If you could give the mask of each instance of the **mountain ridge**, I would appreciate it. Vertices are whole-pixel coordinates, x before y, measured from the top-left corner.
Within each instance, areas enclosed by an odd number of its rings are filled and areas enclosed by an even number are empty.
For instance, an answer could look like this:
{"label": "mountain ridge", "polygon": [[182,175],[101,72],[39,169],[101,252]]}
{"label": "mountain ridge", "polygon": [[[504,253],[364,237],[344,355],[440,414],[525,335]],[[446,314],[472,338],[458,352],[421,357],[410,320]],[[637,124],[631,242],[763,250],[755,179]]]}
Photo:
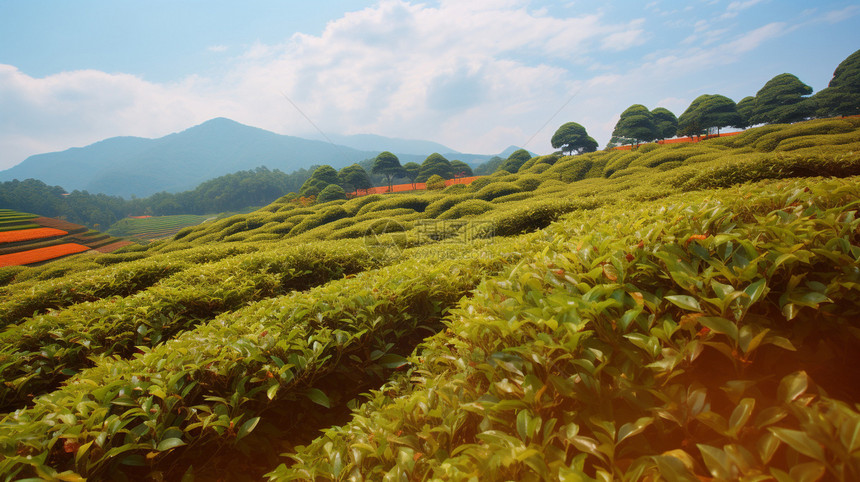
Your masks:
{"label": "mountain ridge", "polygon": [[[86,146],[30,156],[18,165],[0,172],[0,181],[38,179],[50,185],[60,185],[69,191],[78,190],[127,197],[145,197],[162,191],[175,192],[191,189],[205,181],[222,175],[263,166],[288,172],[323,164],[338,168],[373,157],[383,150],[395,152],[403,162],[420,162],[432,152],[453,151],[446,146],[430,141],[390,138],[369,134],[334,137],[364,149],[336,143],[275,133],[261,128],[250,126],[222,117],[217,117],[187,129],[157,138],[126,136],[111,137]],[[479,163],[494,156],[454,152],[441,152],[450,159],[459,159],[472,164]],[[387,142],[392,148],[382,149]]]}

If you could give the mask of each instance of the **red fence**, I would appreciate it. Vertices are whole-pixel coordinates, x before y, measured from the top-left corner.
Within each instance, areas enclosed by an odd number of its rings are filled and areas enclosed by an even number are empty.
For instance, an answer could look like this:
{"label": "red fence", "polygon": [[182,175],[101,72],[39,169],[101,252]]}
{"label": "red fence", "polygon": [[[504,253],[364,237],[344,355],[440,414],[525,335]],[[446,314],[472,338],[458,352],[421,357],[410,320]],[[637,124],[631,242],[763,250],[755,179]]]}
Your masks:
{"label": "red fence", "polygon": [[[347,194],[351,197],[356,196],[361,196],[371,194],[378,194],[392,192],[404,192],[416,190],[426,190],[426,183],[415,183],[413,184],[403,184],[393,185],[390,191],[388,186],[382,186],[354,192]],[[467,177],[451,179],[445,181],[445,186],[448,186],[456,184],[469,184],[481,176],[473,176],[471,177]]]}
{"label": "red fence", "polygon": [[[656,141],[656,144],[670,144],[689,143],[693,143],[712,138],[732,136],[741,133],[745,131],[737,131],[735,132],[724,133],[717,135],[711,135],[697,136],[692,138],[688,137],[675,138]],[[612,148],[616,150],[631,150],[633,146],[629,145],[623,145]],[[648,143],[638,144],[641,145]]]}

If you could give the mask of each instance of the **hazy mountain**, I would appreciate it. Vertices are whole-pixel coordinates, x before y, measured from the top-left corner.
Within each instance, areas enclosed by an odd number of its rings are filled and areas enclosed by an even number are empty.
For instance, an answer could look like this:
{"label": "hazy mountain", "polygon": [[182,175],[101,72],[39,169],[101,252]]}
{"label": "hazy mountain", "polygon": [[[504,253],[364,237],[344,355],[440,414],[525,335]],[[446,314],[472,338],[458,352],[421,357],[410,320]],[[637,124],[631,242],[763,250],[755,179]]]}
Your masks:
{"label": "hazy mountain", "polygon": [[[496,156],[503,158],[507,158],[514,152],[522,148],[517,146],[511,145]],[[537,154],[530,151],[528,151],[532,157],[538,156],[537,155]]]}
{"label": "hazy mountain", "polygon": [[225,118],[216,118],[181,132],[154,139],[134,137],[114,137],[83,147],[32,156],[12,168],[0,172],[0,181],[38,179],[49,185],[60,185],[69,191],[81,190],[112,195],[145,197],[160,191],[176,192],[191,189],[205,181],[222,175],[263,166],[287,173],[314,165],[328,164],[336,168],[374,157],[383,150],[392,151],[400,157],[402,162],[421,161],[432,152],[440,152],[450,160],[457,159],[475,165],[490,159],[492,155],[462,154],[435,142],[389,138],[373,135],[336,136],[332,139],[345,145],[278,134],[258,128],[247,126]]}
{"label": "hazy mountain", "polygon": [[399,156],[404,155],[417,155],[425,157],[434,152],[443,153],[458,153],[455,150],[436,142],[422,140],[404,139],[386,137],[372,134],[358,134],[356,135],[328,135],[329,139],[336,144],[345,146],[364,151],[389,151],[395,153]]}
{"label": "hazy mountain", "polygon": [[145,196],[162,191],[174,192],[189,189],[211,178],[264,165],[270,168],[290,172],[316,164],[328,164],[338,168],[359,160],[375,156],[377,152],[366,152],[324,142],[277,134],[261,129],[247,126],[225,118],[216,118],[181,132],[154,139],[127,137],[111,138],[88,146],[64,151],[31,156],[21,163],[0,173],[0,180],[36,178],[50,185],[60,185],[69,190],[86,190],[90,192],[126,196]]}

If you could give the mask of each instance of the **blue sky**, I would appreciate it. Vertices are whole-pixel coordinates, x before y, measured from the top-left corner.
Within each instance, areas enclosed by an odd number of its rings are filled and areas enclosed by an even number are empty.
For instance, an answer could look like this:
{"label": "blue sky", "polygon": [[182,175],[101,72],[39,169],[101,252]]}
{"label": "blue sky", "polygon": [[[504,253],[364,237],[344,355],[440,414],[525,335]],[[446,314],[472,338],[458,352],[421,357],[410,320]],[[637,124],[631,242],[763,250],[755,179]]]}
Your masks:
{"label": "blue sky", "polygon": [[789,0],[591,1],[463,0],[412,2],[403,0],[310,2],[258,0],[251,2],[197,1],[0,1],[0,170],[13,166],[30,155],[84,145],[117,135],[159,137],[220,116],[284,134],[315,137],[315,128],[282,97],[286,94],[323,132],[341,134],[373,133],[387,136],[433,140],[463,152],[495,153],[514,143],[539,153],[550,152],[549,138],[562,122],[578,121],[604,146],[620,113],[632,103],[667,107],[678,115],[701,93],[724,94],[737,101],[756,92],[770,77],[791,72],[818,91],[827,85],[837,64],[860,47],[860,6],[850,0],[807,2]]}

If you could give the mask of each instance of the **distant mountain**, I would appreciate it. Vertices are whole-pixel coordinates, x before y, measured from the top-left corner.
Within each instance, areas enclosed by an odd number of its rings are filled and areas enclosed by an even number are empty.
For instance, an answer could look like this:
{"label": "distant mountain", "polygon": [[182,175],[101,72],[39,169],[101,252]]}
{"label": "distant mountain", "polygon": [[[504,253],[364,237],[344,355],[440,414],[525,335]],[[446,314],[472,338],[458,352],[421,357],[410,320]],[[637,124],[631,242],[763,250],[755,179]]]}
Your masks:
{"label": "distant mountain", "polygon": [[[507,159],[513,152],[523,148],[512,145],[511,145],[496,156]],[[537,154],[530,151],[528,151],[532,157],[538,156],[537,155]]]}
{"label": "distant mountain", "polygon": [[355,135],[330,135],[328,136],[331,141],[337,144],[364,151],[389,151],[395,153],[399,156],[404,155],[416,155],[425,157],[434,152],[443,153],[458,153],[455,150],[441,144],[432,141],[392,138],[370,134],[359,134]]}
{"label": "distant mountain", "polygon": [[263,166],[288,173],[314,165],[327,164],[337,168],[374,157],[383,150],[393,151],[404,162],[421,162],[432,152],[440,152],[450,160],[458,159],[476,166],[494,156],[459,153],[441,144],[428,141],[400,139],[371,135],[333,136],[333,140],[339,144],[278,134],[258,128],[247,126],[225,118],[215,118],[186,130],[155,139],[132,137],[114,137],[83,147],[31,156],[12,168],[0,172],[0,181],[37,179],[49,185],[60,185],[69,191],[80,190],[111,195],[144,197],[161,191],[176,192],[191,189],[205,181],[222,175]]}
{"label": "distant mountain", "polygon": [[[411,162],[421,163],[429,155],[433,153],[439,153],[449,160],[459,160],[476,166],[491,159],[494,155],[462,153],[439,143],[430,141],[393,138],[370,134],[346,135],[327,135],[332,142],[359,150],[380,152],[386,150],[396,154],[402,163]],[[510,146],[497,156],[505,158],[520,147]]]}
{"label": "distant mountain", "polygon": [[360,160],[375,156],[378,152],[367,152],[324,142],[277,134],[261,129],[247,126],[225,118],[216,118],[181,132],[154,139],[131,137],[111,138],[88,146],[64,151],[31,156],[21,163],[0,173],[0,181],[33,178],[38,179],[50,185],[60,185],[69,190],[86,190],[90,192],[126,196],[147,196],[160,191],[175,192],[192,188],[204,181],[219,176],[264,165],[270,168],[290,172],[316,164],[328,164],[338,168]]}

